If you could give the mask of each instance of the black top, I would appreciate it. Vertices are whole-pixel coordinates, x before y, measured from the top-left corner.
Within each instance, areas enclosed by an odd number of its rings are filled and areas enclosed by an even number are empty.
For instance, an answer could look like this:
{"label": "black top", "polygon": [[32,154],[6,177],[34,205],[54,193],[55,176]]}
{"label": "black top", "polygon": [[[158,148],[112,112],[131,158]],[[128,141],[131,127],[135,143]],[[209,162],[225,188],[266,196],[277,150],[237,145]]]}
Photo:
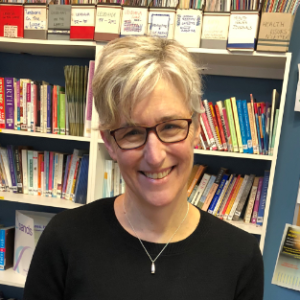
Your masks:
{"label": "black top", "polygon": [[[155,263],[156,267],[156,273],[151,275],[151,262],[142,247],[138,239],[130,234],[119,224],[114,211],[114,198],[109,198],[96,201],[76,209],[68,210],[58,214],[50,222],[44,231],[37,245],[31,264],[24,291],[24,300],[59,300],[63,299],[74,300],[205,300],[263,300],[263,262],[256,238],[249,234],[201,210],[201,219],[195,231],[185,240],[169,244]],[[153,259],[160,252],[164,244],[143,242]]]}

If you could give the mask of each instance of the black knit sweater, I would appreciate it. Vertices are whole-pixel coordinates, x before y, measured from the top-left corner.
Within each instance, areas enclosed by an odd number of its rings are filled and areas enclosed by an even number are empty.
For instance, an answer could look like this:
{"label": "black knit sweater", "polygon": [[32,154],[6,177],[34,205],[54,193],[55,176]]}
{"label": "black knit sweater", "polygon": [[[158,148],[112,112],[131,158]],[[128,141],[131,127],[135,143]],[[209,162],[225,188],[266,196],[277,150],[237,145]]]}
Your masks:
{"label": "black knit sweater", "polygon": [[[201,210],[201,219],[196,229],[189,237],[182,241],[169,244],[158,259],[156,263],[156,272],[153,276],[150,271],[151,263],[138,239],[128,233],[119,223],[115,215],[113,206],[115,198],[99,200],[76,209],[65,211],[55,216],[50,222],[44,231],[39,241],[34,254],[27,279],[24,292],[24,300],[128,300],[263,300],[263,263],[257,240],[249,234]],[[156,257],[164,245],[144,242],[145,246],[152,257]]]}

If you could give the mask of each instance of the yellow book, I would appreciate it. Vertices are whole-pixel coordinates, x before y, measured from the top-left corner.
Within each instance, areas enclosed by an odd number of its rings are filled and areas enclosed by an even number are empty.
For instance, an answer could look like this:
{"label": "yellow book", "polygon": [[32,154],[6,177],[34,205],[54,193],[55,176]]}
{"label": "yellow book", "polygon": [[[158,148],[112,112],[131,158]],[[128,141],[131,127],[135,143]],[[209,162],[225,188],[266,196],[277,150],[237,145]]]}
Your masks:
{"label": "yellow book", "polygon": [[235,126],[237,139],[239,151],[241,153],[243,153],[243,147],[241,133],[240,127],[238,114],[236,102],[236,98],[235,97],[231,97],[232,110],[233,112]]}
{"label": "yellow book", "polygon": [[250,127],[252,142],[253,150],[254,154],[259,154],[258,143],[257,133],[256,128],[255,120],[253,119],[252,108],[250,103],[247,103],[248,116],[250,125]]}
{"label": "yellow book", "polygon": [[244,178],[241,177],[240,176],[239,181],[235,190],[228,206],[224,215],[223,219],[225,219],[226,220],[231,210],[237,196],[243,182]]}

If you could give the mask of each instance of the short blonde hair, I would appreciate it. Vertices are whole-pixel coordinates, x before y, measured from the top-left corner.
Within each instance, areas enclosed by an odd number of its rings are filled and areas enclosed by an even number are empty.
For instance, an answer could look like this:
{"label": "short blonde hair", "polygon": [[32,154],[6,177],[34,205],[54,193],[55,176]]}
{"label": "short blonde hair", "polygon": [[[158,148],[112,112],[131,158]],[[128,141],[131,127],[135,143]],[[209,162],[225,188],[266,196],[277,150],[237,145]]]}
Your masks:
{"label": "short blonde hair", "polygon": [[202,93],[202,88],[200,76],[200,69],[193,61],[188,51],[176,41],[154,37],[125,37],[113,40],[104,46],[99,63],[95,72],[92,86],[96,109],[99,115],[100,123],[99,125],[101,130],[106,130],[113,129],[118,124],[121,112],[128,123],[133,123],[130,117],[132,109],[140,99],[147,97],[153,90],[160,79],[168,80],[177,86],[180,90],[189,109],[193,112],[200,112],[200,100]]}

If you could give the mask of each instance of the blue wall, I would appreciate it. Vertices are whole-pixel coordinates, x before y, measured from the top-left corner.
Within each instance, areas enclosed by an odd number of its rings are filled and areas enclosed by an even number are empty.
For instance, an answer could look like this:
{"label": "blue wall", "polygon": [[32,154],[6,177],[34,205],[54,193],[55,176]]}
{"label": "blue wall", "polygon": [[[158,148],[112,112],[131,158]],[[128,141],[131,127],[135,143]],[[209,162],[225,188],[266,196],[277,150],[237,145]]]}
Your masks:
{"label": "blue wall", "polygon": [[[282,130],[271,205],[264,253],[265,275],[265,300],[299,300],[300,296],[298,292],[272,285],[271,281],[282,235],[285,224],[292,222],[300,175],[300,113],[293,112],[298,74],[297,65],[300,61],[300,39],[296,36],[297,30],[300,26],[300,15],[298,14],[295,21],[290,50],[293,54],[285,111]],[[38,57],[0,53],[0,76],[10,76],[44,80],[56,84],[64,84],[63,74],[61,70],[62,66],[70,63],[87,64],[88,60],[79,60],[63,58]],[[204,80],[205,91],[204,98],[214,102],[234,95],[239,99],[249,99],[249,94],[253,93],[258,101],[271,101],[271,92],[274,87],[281,92],[282,81],[276,80],[253,79],[215,76],[206,76]],[[200,156],[195,156],[196,162],[207,163],[210,167],[212,172],[216,172],[217,168],[221,166],[228,167],[231,171],[244,173],[253,172],[261,176],[263,170],[270,167],[269,162],[255,162],[244,159],[232,159],[210,156]],[[61,209],[2,201],[0,201],[0,223],[11,226],[14,222],[14,214],[16,209],[33,210],[53,212],[59,212]],[[22,297],[22,289],[0,285],[0,290],[4,291],[5,297]],[[50,141],[46,147],[52,147],[57,148],[66,147],[64,143],[60,145],[60,141]],[[12,138],[4,138],[0,135],[0,144],[12,142]],[[29,142],[36,144],[35,140]],[[74,146],[70,144],[67,148]]]}

